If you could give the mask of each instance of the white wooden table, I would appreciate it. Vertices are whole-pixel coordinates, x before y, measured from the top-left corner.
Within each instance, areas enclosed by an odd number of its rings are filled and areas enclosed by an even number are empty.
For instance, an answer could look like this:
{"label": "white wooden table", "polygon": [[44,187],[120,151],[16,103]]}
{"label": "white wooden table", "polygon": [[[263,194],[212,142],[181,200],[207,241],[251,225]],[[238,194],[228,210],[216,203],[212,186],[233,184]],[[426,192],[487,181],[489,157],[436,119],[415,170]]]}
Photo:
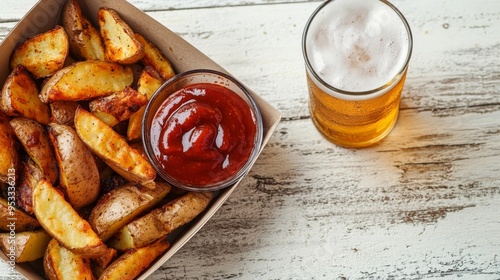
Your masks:
{"label": "white wooden table", "polygon": [[[406,15],[414,34],[414,51],[403,96],[400,119],[392,133],[380,145],[360,150],[343,149],[327,142],[314,128],[308,113],[308,99],[300,42],[305,21],[320,2],[276,0],[171,1],[131,0],[132,3],[180,35],[220,64],[281,111],[283,119],[268,145],[248,176],[219,211],[193,239],[149,279],[429,279],[500,279],[500,0],[471,1],[467,0],[393,0],[394,4]],[[0,40],[29,9],[36,0],[1,0],[0,5]],[[7,264],[0,262],[0,274],[5,279],[23,279],[15,275],[6,276]]]}

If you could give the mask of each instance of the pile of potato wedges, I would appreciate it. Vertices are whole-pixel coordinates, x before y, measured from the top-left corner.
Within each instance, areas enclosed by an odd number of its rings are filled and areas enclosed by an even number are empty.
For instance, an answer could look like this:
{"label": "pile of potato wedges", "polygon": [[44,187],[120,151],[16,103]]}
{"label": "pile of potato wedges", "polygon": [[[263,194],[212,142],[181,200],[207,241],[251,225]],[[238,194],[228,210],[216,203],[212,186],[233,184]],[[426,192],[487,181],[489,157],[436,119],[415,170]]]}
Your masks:
{"label": "pile of potato wedges", "polygon": [[17,45],[10,58],[10,74],[1,87],[0,106],[0,246],[6,255],[18,262],[42,261],[45,275],[49,279],[134,279],[170,247],[167,238],[172,231],[190,222],[207,208],[215,194],[210,192],[187,192],[173,187],[159,178],[144,153],[141,141],[142,117],[146,104],[158,87],[175,74],[170,62],[146,37],[133,31],[116,11],[103,6],[99,9],[95,26],[89,21],[76,0],[68,0],[63,7],[61,26],[29,38]]}

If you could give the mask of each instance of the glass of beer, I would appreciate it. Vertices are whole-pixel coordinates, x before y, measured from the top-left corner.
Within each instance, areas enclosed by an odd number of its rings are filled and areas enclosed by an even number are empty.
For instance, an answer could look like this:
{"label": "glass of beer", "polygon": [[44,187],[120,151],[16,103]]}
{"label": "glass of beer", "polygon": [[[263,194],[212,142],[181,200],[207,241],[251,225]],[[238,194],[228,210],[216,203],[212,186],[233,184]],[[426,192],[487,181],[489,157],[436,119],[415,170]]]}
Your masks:
{"label": "glass of beer", "polygon": [[401,92],[404,84],[413,44],[410,27],[401,12],[386,0],[330,0],[321,4],[310,17],[305,27],[302,40],[302,47],[306,68],[306,74],[309,92],[309,104],[311,117],[318,130],[333,143],[346,147],[357,148],[369,146],[380,141],[391,131],[398,117]]}

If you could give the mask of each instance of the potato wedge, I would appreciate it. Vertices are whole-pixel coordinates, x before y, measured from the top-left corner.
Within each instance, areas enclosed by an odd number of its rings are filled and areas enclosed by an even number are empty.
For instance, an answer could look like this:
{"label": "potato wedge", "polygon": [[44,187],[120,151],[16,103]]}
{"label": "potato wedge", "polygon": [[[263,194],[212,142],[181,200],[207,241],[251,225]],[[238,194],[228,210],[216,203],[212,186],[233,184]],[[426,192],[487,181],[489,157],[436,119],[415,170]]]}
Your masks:
{"label": "potato wedge", "polygon": [[105,54],[107,59],[121,64],[132,64],[141,60],[144,55],[144,48],[141,43],[137,40],[133,31],[124,20],[123,21],[117,12],[107,7],[101,7],[98,12],[98,21],[100,28],[100,33],[104,43],[105,49]]}
{"label": "potato wedge", "polygon": [[213,192],[189,192],[154,210],[128,224],[109,240],[109,246],[118,250],[124,250],[142,247],[166,236],[176,229],[192,220],[203,211],[204,211],[214,196]]}
{"label": "potato wedge", "polygon": [[16,232],[15,234],[7,233],[0,233],[0,246],[5,254],[12,254],[8,256],[14,256],[15,262],[20,263],[32,261],[39,259],[43,257],[48,244],[52,237],[43,230],[38,230],[34,231]]}
{"label": "potato wedge", "polygon": [[62,14],[62,23],[65,30],[68,35],[70,53],[76,58],[80,60],[105,60],[103,43],[99,32],[82,13],[80,6],[77,0],[68,0],[64,6]]}
{"label": "potato wedge", "polygon": [[80,107],[76,110],[75,121],[75,127],[78,134],[82,140],[89,148],[95,154],[101,158],[115,171],[129,181],[135,183],[139,183],[149,188],[154,188],[154,180],[156,176],[156,172],[149,162],[143,158],[139,152],[129,146],[125,139],[102,121],[91,113]]}
{"label": "potato wedge", "polygon": [[138,151],[144,159],[148,160],[148,158],[144,147],[142,141],[137,141],[135,142],[130,142],[130,146]]}
{"label": "potato wedge", "polygon": [[[138,80],[137,91],[142,94],[146,96],[148,100],[151,98],[154,93],[162,84],[161,79],[155,77],[155,71],[146,66],[146,67],[141,73]],[[145,110],[146,106],[142,106],[139,110],[131,115],[129,119],[127,131],[127,139],[130,141],[135,141],[141,139],[142,133],[142,120]]]}
{"label": "potato wedge", "polygon": [[2,112],[0,112],[0,175],[0,182],[5,182],[15,186],[17,176],[16,171],[18,166],[19,158],[18,152],[16,146],[16,138],[7,116]]}
{"label": "potato wedge", "polygon": [[56,239],[52,239],[49,243],[43,259],[43,263],[44,271],[49,280],[55,280],[76,279],[81,280],[85,279],[90,280],[95,279],[92,273],[90,259],[85,258],[80,255],[74,253],[63,246],[60,245]]}
{"label": "potato wedge", "polygon": [[37,166],[41,168],[44,174],[49,180],[51,183],[55,183],[58,177],[59,172],[53,148],[47,133],[44,127],[35,121],[27,118],[15,118],[10,121],[11,125],[15,134],[32,160],[36,163]]}
{"label": "potato wedge", "polygon": [[155,189],[148,189],[128,184],[112,190],[102,196],[92,210],[88,220],[94,230],[105,243],[111,236],[138,216],[154,206],[158,203],[170,192],[171,186],[167,183],[157,182]]}
{"label": "potato wedge", "polygon": [[129,119],[129,117],[147,103],[148,99],[146,97],[130,87],[126,87],[125,89],[107,96],[92,100],[89,104],[90,111],[110,127],[114,126],[120,122]]}
{"label": "potato wedge", "polygon": [[[14,230],[18,232],[27,231],[39,228],[40,226],[39,222],[34,218],[14,206],[14,201],[10,200],[8,201],[0,196],[0,231],[9,231]],[[13,196],[8,195],[12,198]]]}
{"label": "potato wedge", "polygon": [[107,279],[111,279],[132,280],[148,267],[149,267],[154,260],[168,249],[171,245],[164,239],[162,239],[149,245],[123,254],[106,268],[99,278],[103,280]]}
{"label": "potato wedge", "polygon": [[44,33],[39,34],[28,39],[16,47],[12,54],[10,61],[10,67],[13,69],[20,64],[24,66],[28,71],[32,73],[35,78],[41,78],[50,76],[63,67],[65,61],[69,51],[69,44],[67,34],[62,26],[56,26],[55,28]]}
{"label": "potato wedge", "polygon": [[42,178],[33,190],[33,206],[34,212],[41,226],[63,246],[75,254],[79,254],[83,257],[97,257],[106,253],[108,248],[98,236],[91,228],[88,222],[82,218],[64,198],[64,196],[46,180]]}
{"label": "potato wedge", "polygon": [[47,103],[55,101],[74,101],[87,100],[110,94],[122,90],[133,82],[133,75],[132,70],[128,67],[124,67],[116,63],[95,60],[77,62],[58,71],[44,84],[40,92],[40,98],[43,102]]}
{"label": "potato wedge", "polygon": [[79,209],[96,201],[100,190],[100,181],[99,172],[91,152],[80,139],[74,129],[69,126],[51,123],[48,129],[49,135],[55,150],[56,157],[59,167],[59,187],[65,194],[69,202],[75,209]]}
{"label": "potato wedge", "polygon": [[70,126],[74,126],[74,117],[76,109],[79,105],[77,101],[56,101],[49,104],[50,109],[51,113],[51,122]]}
{"label": "potato wedge", "polygon": [[17,65],[8,77],[3,87],[1,94],[0,109],[10,116],[20,116],[32,119],[42,124],[48,124],[50,121],[50,114],[48,105],[42,102],[38,96],[38,89],[36,84],[30,73],[26,69],[23,65]]}
{"label": "potato wedge", "polygon": [[20,167],[21,173],[19,177],[19,181],[15,189],[16,199],[16,203],[18,207],[30,215],[34,215],[32,207],[32,190],[36,185],[44,176],[43,171],[29,158],[21,162]]}
{"label": "potato wedge", "polygon": [[145,53],[141,61],[145,66],[150,66],[154,68],[159,74],[164,81],[165,81],[176,75],[170,62],[161,52],[156,46],[145,38],[145,37],[138,33],[136,33],[136,37],[139,42],[144,46]]}

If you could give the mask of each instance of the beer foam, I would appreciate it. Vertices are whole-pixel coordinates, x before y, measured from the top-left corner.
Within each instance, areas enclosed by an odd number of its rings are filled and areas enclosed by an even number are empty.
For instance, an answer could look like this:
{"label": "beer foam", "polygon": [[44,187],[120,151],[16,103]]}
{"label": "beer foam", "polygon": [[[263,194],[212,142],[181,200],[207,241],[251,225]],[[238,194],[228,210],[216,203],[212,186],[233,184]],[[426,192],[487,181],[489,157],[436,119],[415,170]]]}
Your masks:
{"label": "beer foam", "polygon": [[338,89],[355,92],[367,91],[378,88],[388,83],[401,71],[405,64],[409,49],[409,35],[405,25],[399,15],[386,4],[378,0],[336,0],[327,4],[314,18],[310,24],[305,43],[308,58],[316,73],[326,82]]}

